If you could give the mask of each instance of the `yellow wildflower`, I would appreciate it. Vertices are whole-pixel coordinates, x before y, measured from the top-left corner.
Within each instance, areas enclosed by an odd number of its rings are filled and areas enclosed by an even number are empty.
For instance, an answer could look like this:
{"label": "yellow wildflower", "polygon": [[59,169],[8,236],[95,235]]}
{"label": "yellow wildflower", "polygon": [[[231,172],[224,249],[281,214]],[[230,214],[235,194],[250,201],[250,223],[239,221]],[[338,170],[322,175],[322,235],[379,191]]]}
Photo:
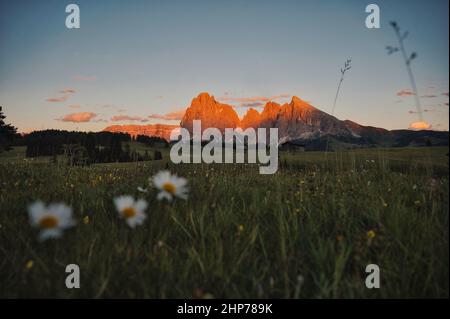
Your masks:
{"label": "yellow wildflower", "polygon": [[26,270],[31,270],[29,269],[33,268],[34,265],[34,261],[32,260],[28,260],[25,266]]}
{"label": "yellow wildflower", "polygon": [[376,235],[375,231],[373,230],[369,230],[367,233],[367,237],[370,239],[374,238]]}

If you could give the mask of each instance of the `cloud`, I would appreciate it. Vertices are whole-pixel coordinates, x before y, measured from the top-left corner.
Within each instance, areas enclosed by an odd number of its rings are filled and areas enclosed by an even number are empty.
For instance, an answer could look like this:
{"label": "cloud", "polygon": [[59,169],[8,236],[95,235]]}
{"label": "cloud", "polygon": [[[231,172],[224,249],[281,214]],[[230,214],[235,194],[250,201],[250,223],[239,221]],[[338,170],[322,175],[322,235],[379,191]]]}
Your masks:
{"label": "cloud", "polygon": [[449,103],[447,102],[444,103],[445,106],[449,106]]}
{"label": "cloud", "polygon": [[59,120],[65,122],[71,122],[78,123],[85,122],[89,122],[98,115],[92,112],[81,112],[79,113],[75,113],[69,114],[57,120]]}
{"label": "cloud", "polygon": [[118,107],[120,106],[116,106],[111,104],[106,104],[101,106],[104,108],[109,108],[114,109],[118,112],[121,113],[126,112],[126,109],[120,108]]}
{"label": "cloud", "polygon": [[[436,109],[424,109],[423,112],[426,113],[436,112]],[[409,110],[411,111],[408,111],[409,114],[417,114],[420,112]]]}
{"label": "cloud", "polygon": [[181,120],[186,110],[185,108],[179,110],[167,113],[163,115],[159,114],[152,114],[148,116],[148,117],[152,119],[171,120]]}
{"label": "cloud", "polygon": [[75,75],[77,76],[73,76],[72,79],[76,81],[92,81],[96,80],[96,77],[94,76],[85,76]]}
{"label": "cloud", "polygon": [[279,94],[281,95],[277,95],[269,97],[258,96],[254,97],[237,97],[223,96],[218,98],[218,100],[222,101],[235,102],[245,103],[258,102],[266,102],[282,98],[288,98],[292,95],[288,94]]}
{"label": "cloud", "polygon": [[264,103],[260,102],[244,102],[240,104],[239,103],[239,107],[260,107],[264,106]]}
{"label": "cloud", "polygon": [[432,126],[428,123],[423,121],[417,121],[419,122],[414,122],[410,124],[409,129],[416,130],[424,130],[432,128],[430,127]]}
{"label": "cloud", "polygon": [[46,99],[47,102],[57,103],[60,102],[65,102],[69,97],[66,95],[59,97],[51,97]]}
{"label": "cloud", "polygon": [[70,108],[81,108],[81,105],[77,104],[73,104],[68,106]]}
{"label": "cloud", "polygon": [[111,118],[111,121],[135,121],[144,122],[148,122],[148,119],[137,116],[120,115],[116,115]]}
{"label": "cloud", "polygon": [[76,93],[76,90],[72,88],[66,88],[64,89],[59,91],[60,93],[67,94],[71,94]]}
{"label": "cloud", "polygon": [[415,93],[408,89],[404,89],[406,90],[402,90],[396,93],[397,96],[410,96],[415,95]]}
{"label": "cloud", "polygon": [[449,96],[449,92],[444,92],[440,95]]}
{"label": "cloud", "polygon": [[270,97],[269,100],[269,101],[272,100],[284,98],[288,98],[292,96],[289,94],[285,94],[287,93],[283,94],[282,94]]}
{"label": "cloud", "polygon": [[434,98],[437,96],[435,95],[422,95],[421,98]]}

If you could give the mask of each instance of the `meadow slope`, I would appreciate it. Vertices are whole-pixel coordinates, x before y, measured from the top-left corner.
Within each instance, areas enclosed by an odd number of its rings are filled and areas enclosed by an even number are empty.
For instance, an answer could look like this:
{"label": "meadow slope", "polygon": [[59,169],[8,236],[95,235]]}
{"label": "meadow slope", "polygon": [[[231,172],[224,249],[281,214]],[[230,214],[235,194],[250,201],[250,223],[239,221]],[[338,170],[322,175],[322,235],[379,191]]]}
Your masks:
{"label": "meadow slope", "polygon": [[[259,175],[256,165],[211,165],[193,164],[173,165],[165,160],[133,163],[101,164],[84,167],[68,167],[61,163],[52,165],[46,160],[20,158],[18,153],[0,154],[0,297],[125,298],[240,298],[261,297],[294,298],[383,298],[448,297],[449,256],[448,235],[448,148],[433,148],[377,149],[337,152],[326,155],[320,152],[283,154],[278,172],[274,175]],[[37,231],[30,226],[26,206],[37,199],[47,202],[64,201],[72,206],[79,225],[66,231],[63,238],[40,243],[37,239]],[[187,178],[190,190],[188,201],[178,199],[171,203],[156,200],[157,191],[151,188],[148,193],[137,192],[137,186],[148,187],[148,177],[165,168]],[[144,198],[149,202],[148,217],[144,225],[131,229],[118,216],[113,204],[113,197],[128,194]],[[79,264],[81,271],[81,288],[69,290],[65,286],[65,266],[71,263]],[[371,262],[381,267],[381,289],[365,288],[365,266]]]}

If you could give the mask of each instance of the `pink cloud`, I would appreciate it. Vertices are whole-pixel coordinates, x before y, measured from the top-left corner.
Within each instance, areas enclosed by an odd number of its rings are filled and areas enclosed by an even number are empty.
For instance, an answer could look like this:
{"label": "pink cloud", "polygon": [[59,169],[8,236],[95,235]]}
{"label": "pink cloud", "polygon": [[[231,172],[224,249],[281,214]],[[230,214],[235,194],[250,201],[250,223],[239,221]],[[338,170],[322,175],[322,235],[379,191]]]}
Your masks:
{"label": "pink cloud", "polygon": [[94,118],[98,115],[97,114],[90,112],[82,112],[78,113],[75,113],[69,114],[58,120],[65,122],[71,122],[78,123],[85,122],[89,122]]}
{"label": "pink cloud", "polygon": [[45,100],[48,102],[57,103],[61,102],[65,102],[69,97],[65,95],[65,96],[58,97],[54,97],[48,98]]}
{"label": "pink cloud", "polygon": [[397,96],[411,96],[416,94],[412,91],[408,89],[404,89],[406,90],[402,90],[396,93]]}
{"label": "pink cloud", "polygon": [[264,106],[264,103],[260,102],[244,102],[240,104],[239,107],[260,107]]}
{"label": "pink cloud", "polygon": [[75,93],[76,93],[76,90],[72,88],[66,88],[60,91],[59,92],[64,94]]}
{"label": "pink cloud", "polygon": [[420,97],[425,98],[434,98],[437,96],[435,95],[423,95]]}
{"label": "pink cloud", "polygon": [[432,126],[428,123],[423,121],[417,121],[419,122],[414,122],[410,124],[409,129],[416,130],[424,130],[432,128],[430,127]]}
{"label": "pink cloud", "polygon": [[[436,110],[434,109],[424,109],[423,112],[426,113],[436,112]],[[419,112],[415,111],[410,110],[410,111],[407,112],[410,114],[416,114]]]}
{"label": "pink cloud", "polygon": [[288,98],[292,95],[288,94],[279,94],[281,95],[277,95],[269,97],[258,96],[254,97],[237,97],[223,96],[218,98],[218,100],[222,101],[235,102],[247,103],[256,102],[266,102],[282,98]]}
{"label": "pink cloud", "polygon": [[152,114],[148,116],[149,118],[153,119],[172,120],[181,120],[184,115],[186,109],[182,108],[184,109],[182,109],[162,115],[160,114]]}
{"label": "pink cloud", "polygon": [[73,104],[68,106],[70,108],[81,108],[81,105],[77,104]]}
{"label": "pink cloud", "polygon": [[75,77],[74,75],[72,79],[76,81],[92,81],[96,80],[96,77],[94,76],[84,76],[76,75]]}
{"label": "pink cloud", "polygon": [[149,120],[138,116],[119,115],[118,115],[111,117],[111,121],[133,121],[146,122]]}
{"label": "pink cloud", "polygon": [[105,104],[101,106],[104,108],[109,108],[114,109],[118,112],[121,113],[126,112],[126,109],[120,108],[118,107],[120,106],[116,106],[111,104]]}
{"label": "pink cloud", "polygon": [[449,92],[445,92],[440,95],[449,96]]}

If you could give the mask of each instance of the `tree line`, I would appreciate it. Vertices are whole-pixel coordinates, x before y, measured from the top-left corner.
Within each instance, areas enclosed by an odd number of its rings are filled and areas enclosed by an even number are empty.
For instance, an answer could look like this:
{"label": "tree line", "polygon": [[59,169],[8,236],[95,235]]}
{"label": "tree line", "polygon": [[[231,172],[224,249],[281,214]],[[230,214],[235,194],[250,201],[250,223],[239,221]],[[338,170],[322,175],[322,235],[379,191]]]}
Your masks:
{"label": "tree line", "polygon": [[131,149],[129,142],[136,141],[151,147],[168,147],[168,142],[159,137],[139,135],[134,138],[128,134],[124,133],[102,132],[82,132],[50,129],[46,130],[36,131],[23,135],[17,134],[17,128],[12,125],[5,122],[6,117],[3,112],[1,105],[0,108],[0,152],[11,150],[11,146],[26,146],[26,157],[50,156],[52,162],[57,162],[57,155],[64,155],[69,165],[86,165],[94,163],[121,162],[157,160],[162,159],[161,151],[155,150],[152,157],[146,149],[143,154]]}
{"label": "tree line", "polygon": [[163,146],[168,145],[166,141],[158,137],[139,136],[132,138],[128,133],[96,132],[84,132],[57,130],[49,130],[35,131],[22,137],[22,140],[16,144],[26,145],[26,157],[31,157],[48,156],[55,157],[58,155],[65,155],[69,165],[86,165],[96,163],[121,162],[142,161],[162,158],[160,152],[156,151],[152,157],[147,150],[142,154],[130,148],[129,142],[135,141],[143,143],[149,146]]}

